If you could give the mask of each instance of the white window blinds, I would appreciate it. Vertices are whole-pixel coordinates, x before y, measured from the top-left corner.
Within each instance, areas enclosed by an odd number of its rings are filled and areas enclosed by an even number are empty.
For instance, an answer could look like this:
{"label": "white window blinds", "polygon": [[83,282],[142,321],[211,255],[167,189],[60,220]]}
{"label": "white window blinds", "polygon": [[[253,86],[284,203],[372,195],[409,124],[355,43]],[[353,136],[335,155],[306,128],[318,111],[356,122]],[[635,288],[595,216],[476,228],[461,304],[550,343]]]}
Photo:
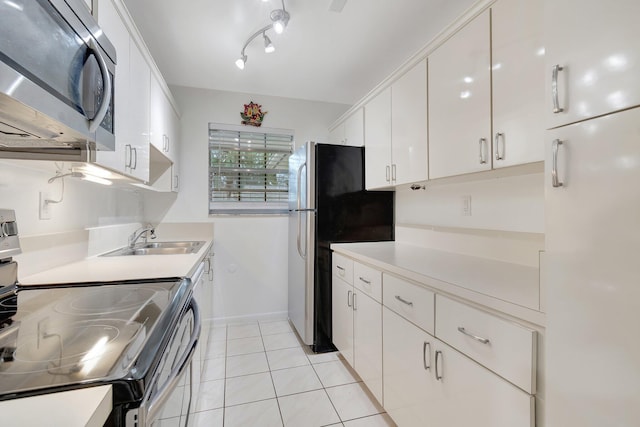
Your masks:
{"label": "white window blinds", "polygon": [[286,213],[288,197],[288,160],[293,148],[293,133],[286,131],[278,131],[258,132],[232,126],[225,126],[209,123],[209,214],[223,213],[228,214],[257,213]]}

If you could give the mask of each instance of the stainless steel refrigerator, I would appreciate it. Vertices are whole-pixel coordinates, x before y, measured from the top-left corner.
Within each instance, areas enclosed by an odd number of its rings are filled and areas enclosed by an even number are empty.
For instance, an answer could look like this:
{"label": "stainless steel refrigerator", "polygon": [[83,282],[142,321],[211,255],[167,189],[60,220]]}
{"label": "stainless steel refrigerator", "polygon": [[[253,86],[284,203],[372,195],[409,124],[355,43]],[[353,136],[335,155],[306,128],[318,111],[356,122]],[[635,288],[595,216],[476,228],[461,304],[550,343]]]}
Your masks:
{"label": "stainless steel refrigerator", "polygon": [[386,241],[394,240],[394,191],[364,191],[364,148],[307,142],[292,154],[289,160],[289,240],[288,281],[288,308],[289,318],[304,342],[317,353],[335,349],[332,343],[331,304],[331,255],[330,244],[336,242]]}

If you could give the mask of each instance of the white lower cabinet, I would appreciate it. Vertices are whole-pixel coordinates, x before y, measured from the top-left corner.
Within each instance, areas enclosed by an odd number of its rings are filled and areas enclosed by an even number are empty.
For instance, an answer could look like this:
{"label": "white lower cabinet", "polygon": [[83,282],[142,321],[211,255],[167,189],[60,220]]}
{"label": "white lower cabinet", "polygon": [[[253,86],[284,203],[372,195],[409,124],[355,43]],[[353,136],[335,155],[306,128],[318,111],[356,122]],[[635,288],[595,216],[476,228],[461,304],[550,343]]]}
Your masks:
{"label": "white lower cabinet", "polygon": [[[382,305],[361,289],[357,288],[334,275],[333,278],[332,305],[333,342],[348,363],[355,369],[370,391],[381,404],[382,402]],[[381,276],[381,272],[377,272],[377,276]],[[358,264],[353,268],[359,268]]]}
{"label": "white lower cabinet", "polygon": [[432,372],[433,368],[433,360],[431,360],[431,349],[434,345],[434,337],[425,332],[385,307],[383,307],[383,362],[384,408],[399,426],[425,426],[430,425],[430,410],[424,402],[431,400],[430,394],[434,392],[436,380]]}
{"label": "white lower cabinet", "polygon": [[333,343],[399,427],[535,427],[535,414],[537,332],[512,321],[443,295],[423,285],[366,265],[340,254],[333,253]]}
{"label": "white lower cabinet", "polygon": [[382,305],[364,293],[356,289],[354,296],[353,310],[354,314],[354,368],[372,393],[380,403],[383,403],[383,385],[382,356]]}
{"label": "white lower cabinet", "polygon": [[354,366],[354,337],[353,333],[354,329],[352,303],[353,305],[353,286],[333,274],[332,287],[333,285],[332,296],[332,309],[333,343],[340,351],[345,360],[352,366]]}
{"label": "white lower cabinet", "polygon": [[535,425],[534,398],[439,340],[384,307],[383,312],[383,356],[384,408],[400,427],[422,426],[445,427],[531,427]]}

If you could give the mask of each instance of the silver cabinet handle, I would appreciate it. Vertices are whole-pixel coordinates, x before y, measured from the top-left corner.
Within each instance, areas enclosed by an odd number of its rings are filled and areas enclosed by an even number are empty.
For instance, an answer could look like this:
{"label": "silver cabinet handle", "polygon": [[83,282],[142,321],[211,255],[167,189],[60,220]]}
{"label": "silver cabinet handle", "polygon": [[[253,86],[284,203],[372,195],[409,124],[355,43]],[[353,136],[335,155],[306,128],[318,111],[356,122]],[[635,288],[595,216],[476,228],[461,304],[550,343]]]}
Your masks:
{"label": "silver cabinet handle", "polygon": [[[125,168],[131,168],[132,162],[132,147],[130,144],[126,144],[125,147]],[[128,158],[129,160],[127,162],[127,152],[128,154]]]}
{"label": "silver cabinet handle", "polygon": [[370,283],[372,282],[362,277],[359,277],[359,280],[368,285],[372,284]]}
{"label": "silver cabinet handle", "polygon": [[[423,344],[423,365],[425,370],[430,370],[431,366],[431,360],[430,355],[431,347],[430,342],[425,341]],[[427,364],[427,346],[428,348],[429,360],[429,364]]]}
{"label": "silver cabinet handle", "polygon": [[388,164],[386,167],[386,181],[389,182],[390,182],[390,167]]}
{"label": "silver cabinet handle", "polygon": [[490,340],[470,333],[466,331],[467,330],[463,327],[457,327],[458,331],[467,336],[483,344],[489,345],[490,344]]}
{"label": "silver cabinet handle", "polygon": [[563,183],[559,181],[558,174],[558,154],[559,146],[563,143],[560,139],[555,139],[552,143],[552,167],[551,171],[552,185],[555,188],[562,187]]}
{"label": "silver cabinet handle", "polygon": [[409,306],[413,306],[413,302],[408,301],[402,298],[401,296],[397,295],[396,294],[395,299],[396,299],[401,302]]}
{"label": "silver cabinet handle", "polygon": [[563,71],[563,67],[557,64],[552,67],[552,79],[551,84],[553,107],[553,113],[560,113],[565,110],[559,106],[558,83],[558,75],[560,71]]}
{"label": "silver cabinet handle", "polygon": [[175,180],[174,189],[176,189],[176,191],[179,187],[179,175],[175,174],[177,175],[174,175]]}
{"label": "silver cabinet handle", "polygon": [[396,164],[392,164],[391,167],[391,177],[392,181],[396,181]]}
{"label": "silver cabinet handle", "polygon": [[486,138],[480,138],[479,141],[479,163],[482,164],[486,164],[487,162],[484,153],[485,152],[484,148],[486,144]]}
{"label": "silver cabinet handle", "polygon": [[132,151],[134,155],[133,158],[135,159],[131,168],[132,169],[137,169],[137,148],[133,146]]}
{"label": "silver cabinet handle", "polygon": [[352,300],[352,306],[354,311],[358,310],[357,309],[357,303],[356,305],[357,299],[357,295],[354,291],[353,293]]}
{"label": "silver cabinet handle", "polygon": [[443,360],[443,356],[442,351],[436,351],[435,354],[435,376],[436,380],[440,381],[443,379],[443,375],[440,371],[440,366]]}
{"label": "silver cabinet handle", "polygon": [[339,272],[340,277],[341,276],[344,276],[345,272],[345,268],[339,265],[337,265],[336,268]]}
{"label": "silver cabinet handle", "polygon": [[348,307],[352,307],[352,296],[353,294],[351,290],[348,291],[347,299],[347,303]]}
{"label": "silver cabinet handle", "polygon": [[501,155],[500,153],[499,144],[501,138],[504,142],[504,134],[499,132],[498,131],[495,135],[494,139],[495,149],[495,159],[498,160],[503,160],[504,158],[504,154]]}

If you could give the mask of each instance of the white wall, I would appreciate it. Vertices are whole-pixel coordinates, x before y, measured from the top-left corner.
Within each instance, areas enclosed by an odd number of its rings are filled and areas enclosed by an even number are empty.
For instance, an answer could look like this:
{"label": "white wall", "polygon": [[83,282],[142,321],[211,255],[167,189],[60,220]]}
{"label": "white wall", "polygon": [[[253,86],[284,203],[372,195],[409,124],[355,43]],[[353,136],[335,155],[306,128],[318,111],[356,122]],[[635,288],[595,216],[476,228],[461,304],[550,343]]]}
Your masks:
{"label": "white wall", "polygon": [[268,111],[262,125],[267,128],[293,129],[295,133],[295,140],[298,144],[307,140],[328,142],[328,126],[347,110],[348,105],[315,102],[293,99],[182,87],[171,87],[172,92],[181,111],[180,191],[177,196],[161,194],[145,194],[145,210],[148,220],[155,222],[214,222],[214,317],[232,320],[237,318],[266,316],[287,312],[287,216],[208,216],[208,122],[239,125],[243,104],[253,101],[262,105],[264,111]]}
{"label": "white wall", "polygon": [[143,216],[142,198],[137,190],[114,188],[72,178],[64,178],[64,197],[61,203],[51,205],[51,220],[39,220],[39,192],[44,191],[49,193],[51,199],[60,199],[62,186],[60,178],[49,185],[48,179],[55,175],[55,166],[53,162],[29,162],[14,160],[1,160],[0,165],[0,208],[15,209],[21,237],[80,230],[90,227],[127,223],[140,221]]}
{"label": "white wall", "polygon": [[[396,223],[494,230],[534,233],[544,233],[544,177],[542,173],[535,173],[526,175],[478,180],[460,183],[439,184],[438,182],[428,183],[425,190],[412,191],[408,188],[396,192]],[[471,196],[471,216],[462,216],[462,204],[463,196]]]}

